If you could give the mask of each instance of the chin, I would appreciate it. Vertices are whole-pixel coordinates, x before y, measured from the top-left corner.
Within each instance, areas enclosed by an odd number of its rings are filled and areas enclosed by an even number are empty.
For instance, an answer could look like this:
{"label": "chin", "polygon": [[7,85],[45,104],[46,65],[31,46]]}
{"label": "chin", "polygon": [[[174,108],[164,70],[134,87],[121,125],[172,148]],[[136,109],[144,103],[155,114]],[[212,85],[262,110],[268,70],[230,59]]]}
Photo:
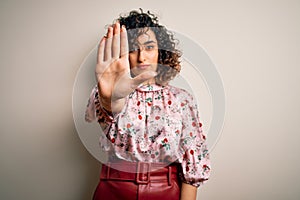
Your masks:
{"label": "chin", "polygon": [[132,77],[138,76],[139,74],[149,71],[157,71],[155,69],[151,68],[144,69],[140,69],[132,68],[130,71]]}

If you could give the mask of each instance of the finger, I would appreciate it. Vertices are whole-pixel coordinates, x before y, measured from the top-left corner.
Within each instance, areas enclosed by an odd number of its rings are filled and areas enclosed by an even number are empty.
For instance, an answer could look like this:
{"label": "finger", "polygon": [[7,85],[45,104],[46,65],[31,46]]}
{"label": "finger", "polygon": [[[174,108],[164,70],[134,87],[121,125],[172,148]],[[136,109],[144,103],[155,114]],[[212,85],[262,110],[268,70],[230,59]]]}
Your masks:
{"label": "finger", "polygon": [[105,37],[103,37],[100,42],[98,46],[97,57],[97,63],[100,63],[104,61],[104,53],[105,41]]}
{"label": "finger", "polygon": [[113,33],[112,50],[112,57],[115,58],[115,59],[120,57],[120,25],[118,21],[114,26]]}
{"label": "finger", "polygon": [[128,57],[128,44],[127,31],[124,25],[123,25],[121,29],[120,35],[121,33],[120,40],[121,40],[120,43],[121,47],[120,54],[121,57],[125,56],[123,57]]}
{"label": "finger", "polygon": [[111,55],[112,51],[111,50],[112,40],[113,32],[112,27],[109,27],[108,29],[107,36],[105,44],[105,48],[104,53],[105,51],[104,60],[105,61],[106,61],[111,59]]}
{"label": "finger", "polygon": [[114,25],[113,34],[119,34],[120,32],[120,24],[118,20]]}
{"label": "finger", "polygon": [[132,84],[134,88],[138,87],[139,85],[147,80],[148,80],[156,76],[157,74],[157,72],[151,71],[147,71],[137,76],[132,79],[133,83]]}

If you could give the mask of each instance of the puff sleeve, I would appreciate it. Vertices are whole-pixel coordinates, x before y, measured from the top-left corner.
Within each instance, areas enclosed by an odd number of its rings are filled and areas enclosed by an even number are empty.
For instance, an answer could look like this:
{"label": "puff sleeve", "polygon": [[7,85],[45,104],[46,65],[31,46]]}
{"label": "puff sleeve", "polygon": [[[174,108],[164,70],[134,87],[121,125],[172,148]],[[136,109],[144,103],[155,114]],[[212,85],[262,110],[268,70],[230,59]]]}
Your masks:
{"label": "puff sleeve", "polygon": [[182,171],[181,178],[182,182],[198,187],[202,185],[208,180],[210,173],[210,164],[209,155],[206,143],[206,135],[202,129],[202,124],[200,121],[196,103],[194,102],[193,97],[188,93],[186,100],[182,102],[182,107],[183,125],[180,146],[182,157],[182,163],[181,161]]}
{"label": "puff sleeve", "polygon": [[89,98],[85,113],[85,121],[88,122],[92,122],[96,119],[102,129],[99,140],[101,146],[103,150],[107,151],[111,150],[111,143],[108,139],[110,138],[108,138],[112,124],[113,124],[114,118],[111,113],[110,113],[103,108],[102,108],[101,104],[99,100],[99,96],[97,84],[92,90]]}

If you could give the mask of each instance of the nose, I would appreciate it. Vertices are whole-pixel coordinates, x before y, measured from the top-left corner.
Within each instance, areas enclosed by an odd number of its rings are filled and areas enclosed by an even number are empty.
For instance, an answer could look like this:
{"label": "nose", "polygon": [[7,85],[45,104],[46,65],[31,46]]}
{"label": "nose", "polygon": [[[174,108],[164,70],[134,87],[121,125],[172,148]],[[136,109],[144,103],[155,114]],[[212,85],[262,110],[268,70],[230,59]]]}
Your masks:
{"label": "nose", "polygon": [[143,49],[139,49],[141,50],[138,50],[138,61],[139,63],[143,63],[145,60],[145,53]]}

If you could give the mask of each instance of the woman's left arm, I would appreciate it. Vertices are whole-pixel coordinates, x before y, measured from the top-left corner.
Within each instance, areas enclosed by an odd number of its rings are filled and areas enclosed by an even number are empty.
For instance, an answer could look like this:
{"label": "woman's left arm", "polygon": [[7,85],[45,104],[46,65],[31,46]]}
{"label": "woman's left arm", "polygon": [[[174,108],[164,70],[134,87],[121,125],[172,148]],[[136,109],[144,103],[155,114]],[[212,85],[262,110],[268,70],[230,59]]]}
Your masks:
{"label": "woman's left arm", "polygon": [[186,100],[181,101],[182,115],[182,121],[183,125],[181,139],[181,152],[183,156],[181,164],[182,169],[182,173],[181,180],[182,178],[181,200],[196,200],[197,192],[197,188],[203,185],[208,179],[210,175],[210,162],[208,150],[206,142],[206,134],[203,132],[196,103],[193,98],[190,94],[186,93],[185,98]]}
{"label": "woman's left arm", "polygon": [[182,183],[181,194],[180,200],[196,200],[197,192],[197,187],[190,185],[191,184]]}

